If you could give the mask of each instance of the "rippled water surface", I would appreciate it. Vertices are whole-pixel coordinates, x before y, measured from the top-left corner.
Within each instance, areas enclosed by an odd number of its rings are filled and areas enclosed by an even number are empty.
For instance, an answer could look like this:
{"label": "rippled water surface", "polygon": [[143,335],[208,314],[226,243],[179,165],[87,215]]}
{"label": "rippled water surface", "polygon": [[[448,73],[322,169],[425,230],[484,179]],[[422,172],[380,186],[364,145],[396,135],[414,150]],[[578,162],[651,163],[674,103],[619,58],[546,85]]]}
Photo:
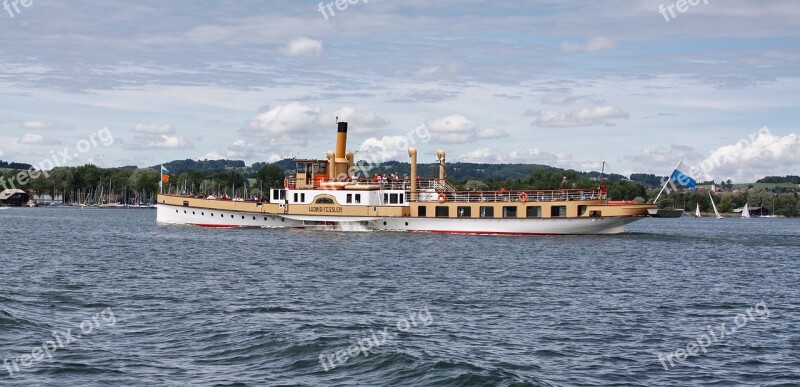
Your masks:
{"label": "rippled water surface", "polygon": [[[366,232],[314,232],[295,230],[218,230],[155,225],[155,210],[123,210],[21,209],[0,210],[0,356],[6,360],[0,372],[0,385],[577,385],[798,385],[800,373],[800,221],[791,219],[647,219],[630,225],[626,235],[597,237],[533,237],[461,236]],[[676,361],[676,350],[694,349],[698,355]],[[691,346],[704,334],[712,342],[701,350]],[[739,329],[720,337],[720,324]],[[672,364],[658,359],[671,353]],[[54,347],[48,354],[35,348]],[[72,343],[63,336],[71,329]]]}

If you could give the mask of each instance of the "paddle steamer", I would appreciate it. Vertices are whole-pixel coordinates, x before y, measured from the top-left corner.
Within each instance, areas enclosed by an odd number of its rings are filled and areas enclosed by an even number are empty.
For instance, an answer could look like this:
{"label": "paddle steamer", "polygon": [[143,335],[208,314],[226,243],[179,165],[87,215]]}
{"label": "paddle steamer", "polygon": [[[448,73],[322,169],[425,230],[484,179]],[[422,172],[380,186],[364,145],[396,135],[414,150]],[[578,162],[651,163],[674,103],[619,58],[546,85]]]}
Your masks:
{"label": "paddle steamer", "polygon": [[285,179],[283,187],[270,189],[268,198],[254,201],[162,194],[157,198],[157,223],[210,227],[310,228],[315,229],[396,231],[471,234],[557,235],[572,234],[614,234],[623,232],[626,224],[648,216],[648,209],[656,209],[654,205],[609,201],[603,189],[526,190],[522,191],[458,191],[446,179],[445,151],[437,150],[439,177],[429,178],[419,177],[417,173],[417,150],[408,148],[411,165],[409,179],[370,180],[354,178],[355,154],[346,150],[347,122],[338,122],[336,151],[327,151],[325,160],[296,160],[295,174]]}

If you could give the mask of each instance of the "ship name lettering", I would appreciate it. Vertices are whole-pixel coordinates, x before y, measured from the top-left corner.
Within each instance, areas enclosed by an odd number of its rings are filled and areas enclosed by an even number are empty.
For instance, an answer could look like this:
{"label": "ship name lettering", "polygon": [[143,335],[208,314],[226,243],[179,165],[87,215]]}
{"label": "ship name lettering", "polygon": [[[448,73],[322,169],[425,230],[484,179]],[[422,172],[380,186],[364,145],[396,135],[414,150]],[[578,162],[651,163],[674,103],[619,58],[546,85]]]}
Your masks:
{"label": "ship name lettering", "polygon": [[309,208],[309,212],[313,212],[332,213],[338,213],[343,212],[343,208],[341,207],[318,206],[310,206]]}

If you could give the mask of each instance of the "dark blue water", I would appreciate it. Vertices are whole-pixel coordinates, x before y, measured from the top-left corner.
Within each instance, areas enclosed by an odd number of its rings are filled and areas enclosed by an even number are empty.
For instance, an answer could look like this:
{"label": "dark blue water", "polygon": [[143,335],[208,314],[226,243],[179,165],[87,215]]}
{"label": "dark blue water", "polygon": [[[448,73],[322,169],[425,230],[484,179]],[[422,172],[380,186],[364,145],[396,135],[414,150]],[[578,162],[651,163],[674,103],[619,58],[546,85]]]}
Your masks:
{"label": "dark blue water", "polygon": [[[540,385],[797,385],[800,381],[800,220],[786,219],[647,219],[629,226],[630,234],[604,237],[509,237],[283,230],[218,230],[156,225],[153,210],[80,210],[39,208],[0,210],[0,357],[7,359],[0,371],[0,385],[478,385],[495,386]],[[694,349],[698,354],[678,360],[679,350]],[[687,344],[707,341],[702,351]],[[63,335],[69,329],[72,342]]]}

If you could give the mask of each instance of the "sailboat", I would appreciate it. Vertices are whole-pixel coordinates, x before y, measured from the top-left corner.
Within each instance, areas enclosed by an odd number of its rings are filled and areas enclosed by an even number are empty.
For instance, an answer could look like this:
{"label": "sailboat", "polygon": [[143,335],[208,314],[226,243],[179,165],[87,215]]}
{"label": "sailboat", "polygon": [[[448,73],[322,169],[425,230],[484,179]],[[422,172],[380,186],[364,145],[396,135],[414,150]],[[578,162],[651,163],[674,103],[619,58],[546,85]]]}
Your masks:
{"label": "sailboat", "polygon": [[699,218],[702,217],[701,214],[699,206],[699,202],[696,207],[695,216]]}
{"label": "sailboat", "polygon": [[719,213],[715,204],[712,195],[711,197],[711,193],[709,190],[709,196],[717,219],[721,219],[723,218]]}
{"label": "sailboat", "polygon": [[742,213],[742,218],[749,218],[751,217],[750,214],[747,203],[746,203],[743,208]]}

